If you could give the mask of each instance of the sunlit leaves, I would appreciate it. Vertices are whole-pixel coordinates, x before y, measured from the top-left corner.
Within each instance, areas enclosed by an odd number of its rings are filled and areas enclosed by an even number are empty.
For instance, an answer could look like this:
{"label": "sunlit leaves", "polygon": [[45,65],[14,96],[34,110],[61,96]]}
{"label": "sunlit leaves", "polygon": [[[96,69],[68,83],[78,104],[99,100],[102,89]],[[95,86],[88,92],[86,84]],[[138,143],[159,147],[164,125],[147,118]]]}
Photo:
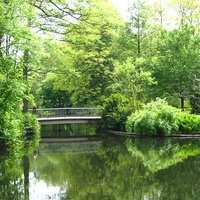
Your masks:
{"label": "sunlit leaves", "polygon": [[182,102],[182,109],[184,109],[183,101],[188,98],[191,91],[191,79],[195,76],[199,76],[199,70],[198,66],[199,60],[199,53],[198,46],[195,42],[199,40],[198,35],[195,35],[194,29],[188,26],[183,27],[169,32],[165,31],[162,35],[162,39],[160,38],[158,42],[158,46],[157,51],[158,49],[157,59],[152,63],[153,67],[152,72],[158,82],[159,87],[153,91],[155,92],[159,92],[159,89],[162,93],[156,95],[164,95],[168,94],[176,96],[176,98],[180,98]]}
{"label": "sunlit leaves", "polygon": [[28,25],[29,20],[33,14],[27,2],[22,0],[18,1],[12,0],[14,1],[5,1],[0,3],[0,7],[3,7],[2,12],[0,15],[1,22],[0,41],[0,84],[0,105],[1,109],[0,116],[0,128],[1,126],[0,136],[3,142],[10,144],[14,144],[19,145],[22,141],[22,136],[24,129],[23,121],[23,117],[21,112],[22,104],[22,100],[24,93],[25,85],[23,81],[23,75],[24,59],[23,54],[26,49],[33,47],[31,38],[32,34]]}
{"label": "sunlit leaves", "polygon": [[[66,35],[65,39],[66,45],[70,46],[70,51],[67,56],[69,65],[68,68],[70,69],[63,82],[68,82],[67,86],[72,93],[72,97],[71,99],[74,105],[94,105],[100,103],[106,94],[106,89],[111,81],[112,71],[114,67],[112,61],[112,56],[114,53],[112,46],[113,41],[117,34],[117,28],[123,23],[120,20],[119,14],[116,11],[107,1],[94,1],[90,7],[86,8],[83,12],[88,14],[86,21],[79,21],[76,23],[69,25],[66,31]],[[70,71],[75,74],[70,75]],[[63,67],[59,68],[62,72]],[[64,77],[62,74],[59,78]]]}
{"label": "sunlit leaves", "polygon": [[130,105],[132,108],[132,110],[136,110],[139,109],[140,99],[138,99],[138,95],[143,95],[149,85],[155,84],[155,82],[151,76],[150,72],[145,70],[144,65],[145,67],[145,59],[143,58],[138,58],[134,63],[130,57],[127,61],[122,64],[117,64],[114,70],[114,82],[111,86],[115,92],[123,94],[130,101]]}

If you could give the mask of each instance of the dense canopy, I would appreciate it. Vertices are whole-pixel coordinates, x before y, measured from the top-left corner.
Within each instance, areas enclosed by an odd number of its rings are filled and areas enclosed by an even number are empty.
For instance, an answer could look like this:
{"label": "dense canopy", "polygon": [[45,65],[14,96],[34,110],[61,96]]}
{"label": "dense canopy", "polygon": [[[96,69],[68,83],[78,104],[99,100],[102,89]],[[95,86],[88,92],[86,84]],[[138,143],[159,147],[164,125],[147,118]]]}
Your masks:
{"label": "dense canopy", "polygon": [[[116,95],[119,101],[115,106],[120,107],[121,114],[127,110],[134,112],[144,104],[159,97],[165,98],[168,103],[181,109],[199,113],[200,79],[200,51],[199,47],[200,39],[199,21],[200,17],[200,5],[198,0],[162,1],[158,0],[152,1],[144,0],[130,1],[126,22],[121,16],[119,12],[109,0],[77,0],[73,1],[67,0],[12,0],[0,2],[0,86],[0,137],[11,139],[15,135],[17,139],[21,134],[23,118],[22,111],[26,112],[35,102],[38,107],[83,106],[102,106]],[[123,102],[128,102],[122,109]]]}

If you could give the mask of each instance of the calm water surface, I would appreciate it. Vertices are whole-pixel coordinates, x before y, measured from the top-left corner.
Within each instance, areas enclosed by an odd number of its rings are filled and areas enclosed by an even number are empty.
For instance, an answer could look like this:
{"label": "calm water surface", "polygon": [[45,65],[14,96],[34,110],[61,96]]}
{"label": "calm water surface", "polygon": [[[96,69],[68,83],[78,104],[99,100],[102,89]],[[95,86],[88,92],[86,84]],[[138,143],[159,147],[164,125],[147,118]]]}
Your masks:
{"label": "calm water surface", "polygon": [[1,153],[0,162],[0,199],[5,200],[19,200],[24,199],[37,200],[47,199],[88,200],[161,200],[191,200],[200,199],[200,140],[176,139],[139,139],[124,138],[117,136],[104,136],[98,140],[89,140],[73,141],[61,143],[41,143],[38,150],[28,156],[12,156]]}

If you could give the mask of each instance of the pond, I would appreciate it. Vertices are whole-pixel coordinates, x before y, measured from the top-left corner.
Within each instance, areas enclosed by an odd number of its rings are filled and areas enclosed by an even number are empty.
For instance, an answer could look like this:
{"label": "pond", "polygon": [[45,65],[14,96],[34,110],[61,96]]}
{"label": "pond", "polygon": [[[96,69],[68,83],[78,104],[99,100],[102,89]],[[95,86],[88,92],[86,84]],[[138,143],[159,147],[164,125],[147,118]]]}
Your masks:
{"label": "pond", "polygon": [[200,199],[200,140],[196,139],[143,138],[128,138],[120,136],[109,135],[105,133],[97,137],[83,137],[67,138],[54,142],[41,142],[39,147],[33,154],[25,156],[15,155],[8,155],[1,153],[0,160],[0,199],[5,200],[15,200],[28,199],[32,200],[53,199],[60,200],[64,199],[83,200],[158,200],[189,200]]}

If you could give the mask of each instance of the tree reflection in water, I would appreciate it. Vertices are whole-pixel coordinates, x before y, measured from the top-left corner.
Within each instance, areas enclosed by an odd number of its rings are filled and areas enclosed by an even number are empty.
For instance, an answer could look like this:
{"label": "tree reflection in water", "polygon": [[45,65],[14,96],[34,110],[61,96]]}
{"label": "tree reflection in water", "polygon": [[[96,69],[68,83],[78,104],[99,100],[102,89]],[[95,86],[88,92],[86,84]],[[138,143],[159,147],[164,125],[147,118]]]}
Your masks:
{"label": "tree reflection in water", "polygon": [[[25,199],[25,194],[30,193],[28,196],[34,198],[32,192],[34,187],[37,188],[37,184],[42,182],[46,184],[46,187],[57,189],[57,199],[94,200],[114,199],[118,200],[145,199],[166,199],[175,200],[179,199],[184,200],[200,198],[200,191],[199,187],[200,181],[200,171],[199,167],[200,163],[200,140],[152,139],[129,139],[118,137],[105,136],[101,141],[97,141],[77,143],[41,144],[37,156],[29,156],[29,161],[26,157],[22,159],[4,156],[2,155],[0,161],[1,161],[0,170],[1,175],[0,180],[1,185],[0,192],[0,199]],[[29,189],[24,190],[24,184],[29,185]],[[29,167],[29,176],[26,174]],[[23,164],[27,167],[23,169]],[[31,180],[24,179],[24,177],[28,178]],[[46,194],[47,197],[51,194]]]}
{"label": "tree reflection in water", "polygon": [[[66,195],[67,199],[149,199],[162,199],[170,195],[172,199],[176,199],[180,192],[182,196],[187,192],[187,197],[194,197],[192,188],[197,187],[199,182],[198,166],[199,162],[200,144],[198,140],[143,139],[127,139],[112,137],[107,137],[102,140],[102,144],[97,151],[88,153],[63,153],[50,154],[44,151],[45,148],[41,151],[35,166],[38,172],[38,176],[49,184],[54,185],[58,185],[67,190]],[[185,182],[188,180],[188,176],[181,176],[185,174],[191,173],[192,181],[194,181],[192,186],[186,186]],[[200,198],[200,194],[197,188],[194,194]],[[187,187],[187,190],[180,190],[182,186]],[[173,170],[174,176],[171,176],[171,170]],[[171,182],[175,183],[171,189]],[[179,174],[179,177],[174,175]],[[50,146],[46,148],[52,148]]]}

